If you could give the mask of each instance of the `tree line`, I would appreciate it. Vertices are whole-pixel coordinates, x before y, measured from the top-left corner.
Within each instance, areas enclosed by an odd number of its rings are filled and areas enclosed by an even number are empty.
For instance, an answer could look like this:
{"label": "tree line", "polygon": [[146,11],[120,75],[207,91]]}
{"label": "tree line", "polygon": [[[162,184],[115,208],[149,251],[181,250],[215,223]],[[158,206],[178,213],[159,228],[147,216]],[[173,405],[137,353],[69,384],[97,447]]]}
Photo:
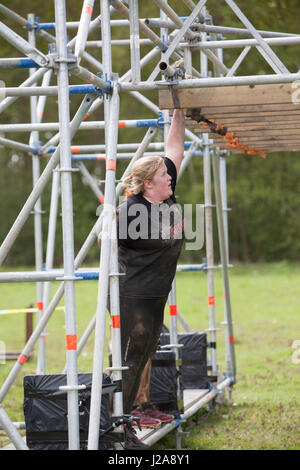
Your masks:
{"label": "tree line", "polygon": [[[228,213],[230,249],[230,259],[245,262],[260,261],[289,260],[300,261],[300,243],[299,239],[300,219],[299,215],[300,199],[299,185],[300,163],[298,152],[270,153],[265,160],[256,155],[231,154],[227,155],[228,204],[231,209]],[[20,151],[1,147],[0,152],[0,242],[4,239],[32,189],[32,161],[30,155]],[[275,0],[263,2],[240,0],[239,6],[258,29],[297,33],[300,8],[295,0]],[[74,173],[73,183],[75,248],[77,252],[96,221],[98,202],[80,173]],[[190,203],[204,203],[203,172],[203,157],[194,157],[177,187],[178,200],[181,204]],[[33,215],[24,226],[6,260],[6,265],[34,265]],[[151,111],[130,95],[122,94],[121,101],[120,119],[139,119],[156,117]],[[29,98],[22,98],[0,115],[1,124],[23,122],[30,122]],[[207,5],[213,17],[214,24],[241,27],[240,22],[224,3],[216,0],[210,0]],[[253,55],[241,65],[240,73],[244,75],[262,73],[269,73],[269,68],[259,54]],[[36,0],[30,0],[30,10],[36,14],[41,22],[54,21],[53,2],[42,3]],[[274,49],[292,73],[299,70],[297,46]],[[79,131],[74,138],[73,144],[104,144],[104,132],[100,131]],[[113,47],[113,64],[117,64],[120,77],[126,72],[129,64],[129,47]],[[0,76],[7,86],[17,86],[27,78],[28,70],[2,70]],[[43,244],[46,251],[51,182],[42,195],[43,221]],[[146,129],[119,129],[119,143],[141,142]],[[56,122],[58,118],[56,98],[48,97],[45,111],[45,122]],[[62,264],[62,236],[60,210],[57,223],[55,261],[57,265]],[[105,173],[104,162],[86,162],[87,169],[98,181],[103,180]],[[140,17],[158,17],[158,9],[150,2],[140,2]],[[77,20],[80,16],[82,0],[67,2],[68,19]],[[205,255],[205,250],[183,252],[181,261],[201,262]],[[23,55],[1,39],[0,57],[17,57]],[[28,12],[28,2],[10,0],[9,7],[25,17]],[[224,61],[229,66],[233,63],[240,50],[225,50]],[[8,133],[3,137],[27,143],[30,134]],[[128,28],[112,28],[112,38],[128,38]],[[95,244],[88,256],[87,262],[99,262],[99,249]],[[1,20],[25,38],[27,33],[1,15]],[[188,14],[185,6],[170,0],[169,4],[183,16]],[[71,97],[71,118],[79,105],[82,97]],[[37,47],[47,54],[48,45],[43,38],[37,36]],[[146,80],[155,65],[155,60],[142,70],[142,78]],[[119,160],[117,168],[117,179],[121,176],[126,166],[125,161]],[[97,110],[91,120],[104,120],[103,107]],[[45,143],[54,133],[40,132],[39,140]],[[40,157],[41,172],[48,161],[48,157]],[[100,49],[89,51],[102,62]],[[152,92],[145,95],[157,103],[157,93]],[[216,220],[214,220],[215,246],[218,251]],[[101,39],[100,29],[90,39]],[[158,131],[155,140],[162,141],[162,131]],[[143,46],[140,53],[144,55],[151,48]],[[51,84],[56,84],[54,75]],[[71,38],[76,31],[70,31]]]}

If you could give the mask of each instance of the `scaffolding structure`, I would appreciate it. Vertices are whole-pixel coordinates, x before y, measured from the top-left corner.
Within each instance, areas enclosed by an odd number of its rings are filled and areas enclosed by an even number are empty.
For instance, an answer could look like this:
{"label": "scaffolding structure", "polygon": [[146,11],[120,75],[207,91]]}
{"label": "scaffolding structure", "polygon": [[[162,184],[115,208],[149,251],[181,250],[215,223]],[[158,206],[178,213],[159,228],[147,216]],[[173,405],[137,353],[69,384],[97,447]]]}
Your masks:
{"label": "scaffolding structure", "polygon": [[[183,0],[186,16],[179,16],[166,0],[152,0],[157,9],[157,18],[140,18],[141,1],[100,0],[100,15],[93,19],[94,0],[84,0],[79,22],[67,21],[65,0],[54,0],[55,23],[39,23],[32,13],[26,19],[0,3],[0,14],[25,28],[27,40],[0,21],[0,35],[26,57],[0,59],[0,69],[29,68],[29,76],[19,87],[4,87],[0,110],[1,114],[19,98],[30,97],[31,123],[1,124],[0,129],[6,136],[0,138],[0,145],[32,154],[33,188],[0,248],[0,264],[4,261],[30,214],[34,210],[34,228],[36,272],[0,273],[0,282],[36,282],[39,322],[0,390],[0,425],[17,449],[28,449],[18,430],[23,423],[13,423],[6,412],[3,401],[34,347],[38,345],[38,374],[44,374],[46,369],[44,331],[61,298],[65,295],[66,333],[66,363],[69,436],[69,449],[80,449],[79,430],[78,393],[84,386],[78,382],[77,359],[91,333],[95,329],[88,450],[98,450],[107,299],[110,292],[111,305],[112,380],[119,383],[122,379],[119,318],[120,314],[116,225],[116,204],[122,192],[122,179],[127,176],[133,163],[144,154],[163,154],[173,108],[184,108],[186,118],[186,149],[179,178],[194,155],[203,157],[206,262],[202,265],[178,266],[177,271],[200,270],[207,274],[210,361],[211,375],[218,378],[210,389],[201,391],[190,399],[186,394],[178,399],[184,399],[184,414],[157,430],[140,433],[141,439],[150,446],[175,429],[179,448],[181,424],[224,390],[228,390],[229,401],[236,378],[235,352],[229,281],[229,253],[226,184],[226,160],[229,143],[233,152],[255,153],[252,147],[256,145],[257,153],[270,152],[282,147],[279,134],[268,140],[266,129],[251,121],[251,91],[265,85],[277,86],[294,82],[300,78],[300,74],[290,72],[271,47],[299,44],[300,36],[269,31],[257,31],[233,0],[223,0],[243,24],[243,29],[214,25],[209,10],[209,0]],[[74,250],[72,175],[74,171],[80,171],[101,205],[96,223],[76,256]],[[215,286],[214,276],[215,268],[213,237],[213,186],[218,230],[218,237],[224,288],[224,301],[226,360],[226,374],[219,373],[216,347]],[[99,278],[97,310],[81,339],[77,342],[76,321],[75,282]],[[234,94],[238,96],[240,88],[247,87],[248,93],[243,116],[235,115],[234,103],[226,103],[217,111],[207,99],[203,110],[201,101],[211,89],[218,90],[234,88]],[[158,117],[140,120],[120,120],[120,102],[123,93],[128,93]],[[265,75],[237,76],[238,68],[252,48],[256,48],[273,72]],[[59,195],[62,203],[63,248],[64,270],[53,270],[54,246]],[[41,196],[50,179],[52,183],[47,250],[45,260],[42,248],[42,217]],[[177,310],[175,279],[169,298],[171,343],[176,355],[178,351],[177,325],[179,321],[186,326],[184,319]],[[104,129],[105,142],[92,145],[72,146],[72,139],[78,130]],[[114,46],[131,48],[129,70],[121,77],[116,73],[111,51]],[[119,127],[145,127],[146,132],[141,144],[118,144]],[[84,164],[87,160],[105,160],[106,169],[104,194]],[[79,268],[101,232],[101,249],[99,270]],[[242,148],[236,141],[220,139],[228,134],[231,126],[237,131],[243,118],[253,124],[242,137],[248,144]],[[57,96],[59,120],[54,123],[42,123],[47,96]],[[268,113],[273,105],[273,116],[282,112],[282,105],[297,118],[300,106],[270,98],[262,112]],[[223,62],[223,49],[240,47],[242,51],[230,69]],[[127,40],[112,39],[111,28],[127,25],[129,33]],[[129,164],[120,181],[116,180],[116,163],[121,158],[129,158]],[[28,144],[6,138],[8,132],[30,132]],[[114,416],[123,416],[122,391],[114,394]],[[84,96],[75,115],[70,119],[70,96]],[[47,55],[36,48],[36,34],[51,45]],[[87,118],[100,106],[104,106],[104,121],[92,121]],[[45,144],[39,144],[39,132],[47,130],[58,132]],[[154,61],[153,69],[147,80],[142,80],[142,67]],[[102,63],[86,51],[88,47],[102,50]],[[143,93],[149,91],[159,91],[159,103],[152,102]],[[164,142],[156,143],[152,140],[160,127],[164,133]],[[50,283],[58,280],[62,282],[50,300]],[[200,51],[200,68],[193,67],[194,51]],[[99,30],[100,41],[88,41],[89,34]],[[45,170],[40,172],[40,157],[49,157]],[[295,135],[290,148],[299,149],[300,141]],[[222,40],[222,34],[238,36],[236,40]],[[154,46],[141,58],[141,47]],[[214,113],[218,115],[221,125],[216,127],[213,120]],[[82,81],[83,85],[71,84],[72,76]],[[54,72],[57,77],[57,85],[50,85]],[[67,31],[77,34],[68,42]],[[255,135],[256,130],[265,136],[261,140]],[[82,67],[81,61],[85,61],[89,68]],[[195,101],[195,90],[200,97]]]}

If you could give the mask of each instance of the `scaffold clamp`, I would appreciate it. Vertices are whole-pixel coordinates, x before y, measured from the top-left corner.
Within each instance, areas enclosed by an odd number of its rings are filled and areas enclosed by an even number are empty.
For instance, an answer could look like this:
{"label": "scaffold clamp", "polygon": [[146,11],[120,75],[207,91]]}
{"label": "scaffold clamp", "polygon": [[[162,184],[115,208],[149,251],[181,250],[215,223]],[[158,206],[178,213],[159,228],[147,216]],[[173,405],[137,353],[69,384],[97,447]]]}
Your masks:
{"label": "scaffold clamp", "polygon": [[58,69],[60,63],[67,63],[69,69],[76,68],[78,65],[78,59],[72,52],[70,48],[67,48],[67,56],[65,57],[59,57],[56,48],[56,43],[55,45],[54,43],[49,45],[49,53],[47,57],[48,58],[48,62],[47,66],[53,69],[55,73]]}

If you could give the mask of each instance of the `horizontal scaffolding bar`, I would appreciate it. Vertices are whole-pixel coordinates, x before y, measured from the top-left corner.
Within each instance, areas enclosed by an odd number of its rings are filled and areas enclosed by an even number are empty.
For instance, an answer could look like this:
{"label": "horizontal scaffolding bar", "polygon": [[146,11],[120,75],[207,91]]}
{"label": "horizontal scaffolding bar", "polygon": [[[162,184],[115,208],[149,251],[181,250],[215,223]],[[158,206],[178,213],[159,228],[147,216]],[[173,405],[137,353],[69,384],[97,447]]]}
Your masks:
{"label": "horizontal scaffolding bar", "polygon": [[[38,96],[57,96],[58,92],[58,86],[49,86],[45,87],[37,86],[32,86],[30,87],[9,87],[1,89],[1,95],[3,99],[7,97]],[[93,85],[88,84],[86,85],[69,85],[69,93],[73,95],[74,94],[94,94],[96,93],[101,94],[102,90]]]}
{"label": "horizontal scaffolding bar", "polygon": [[[202,24],[198,23],[194,23],[193,28],[199,31],[208,33],[212,33],[230,35],[234,35],[244,37],[252,37],[251,33],[247,29],[221,26]],[[153,28],[159,28],[163,27],[175,29],[180,28],[176,24],[169,20],[163,21],[159,19],[152,19],[148,18],[143,20],[148,27]],[[257,30],[260,35],[265,38],[282,37],[299,36],[299,34],[288,33],[282,32],[277,32],[262,30]],[[185,17],[180,20],[184,21]]]}
{"label": "horizontal scaffolding bar", "polygon": [[210,402],[220,393],[227,388],[230,387],[233,382],[232,378],[225,378],[217,387],[210,390],[202,397],[198,400],[190,407],[187,410],[184,414],[180,416],[180,419],[176,419],[160,428],[143,439],[143,443],[144,443],[150,447],[163,437],[181,425],[179,424],[186,422],[186,420],[195,414],[205,405]]}
{"label": "horizontal scaffolding bar", "polygon": [[[22,124],[8,124],[0,125],[0,132],[30,132],[34,130],[43,131],[55,131],[59,130],[59,123],[26,123]],[[162,127],[163,125],[160,119],[142,119],[138,120],[129,120],[119,121],[119,128],[152,127]],[[79,129],[83,129],[96,130],[105,128],[105,121],[89,121],[87,122],[82,122],[79,127]]]}
{"label": "horizontal scaffolding bar", "polygon": [[[57,281],[63,281],[64,270],[60,269],[55,269],[47,271],[36,271],[0,272],[0,283],[23,282],[35,282],[42,281],[40,282]],[[82,268],[77,270],[74,274],[77,280],[90,280],[99,278],[99,268]],[[207,266],[204,262],[203,264],[187,265],[177,265],[177,271],[205,271]]]}
{"label": "horizontal scaffolding bar", "polygon": [[[193,25],[194,28],[202,32],[230,35],[237,35],[243,37],[251,37],[251,35],[247,29],[204,24],[198,23]],[[151,28],[159,28],[163,27],[171,29],[178,29],[179,27],[173,22],[169,20],[161,21],[160,18],[141,18],[140,21],[141,21]],[[272,37],[276,37],[297,36],[298,34],[262,30],[258,30],[261,36],[267,38]],[[55,30],[55,23],[51,22],[44,22],[42,23],[37,23],[33,26],[38,30]],[[118,27],[125,26],[129,27],[129,20],[125,19],[113,19],[109,22],[111,27]],[[79,25],[78,21],[65,23],[68,29],[77,29]],[[185,21],[190,17],[180,17],[181,21]],[[101,23],[99,21],[99,27],[101,27]]]}
{"label": "horizontal scaffolding bar", "polygon": [[10,69],[29,68],[39,68],[40,66],[32,59],[24,57],[20,58],[1,58],[0,61],[0,69]]}
{"label": "horizontal scaffolding bar", "polygon": [[[81,154],[79,155],[73,155],[72,157],[72,161],[96,161],[94,160],[105,161],[106,159],[106,155],[104,154],[92,154],[84,155],[86,154]],[[117,153],[116,157],[118,158],[116,159],[130,159],[134,156],[133,152],[124,152],[120,153]],[[143,156],[161,156],[161,157],[165,156],[165,152],[159,151],[155,151],[157,152],[144,152]],[[201,151],[196,151],[198,150],[194,151],[192,155],[195,156],[199,157],[203,156],[203,152]]]}
{"label": "horizontal scaffolding bar", "polygon": [[[104,145],[80,145],[76,146],[76,145],[71,146],[71,153],[74,154],[86,153],[95,151],[96,152],[101,152],[106,150],[106,146]],[[140,147],[140,143],[126,143],[124,144],[117,144],[117,151],[135,151]],[[164,150],[165,146],[164,142],[156,142],[150,143],[147,147],[149,151],[158,150]],[[193,142],[186,141],[184,144],[184,148],[187,149],[192,146]],[[54,153],[57,147],[53,147],[47,151],[48,154]]]}
{"label": "horizontal scaffolding bar", "polygon": [[[36,308],[26,308],[24,309],[8,309],[0,310],[0,315],[20,314],[35,313],[40,311],[40,309]],[[63,306],[59,307],[58,307],[54,310],[58,310],[65,311],[65,307]]]}
{"label": "horizontal scaffolding bar", "polygon": [[119,84],[121,92],[128,91],[146,91],[167,89],[172,85],[176,89],[199,88],[203,88],[225,86],[256,85],[278,83],[291,83],[297,80],[300,80],[300,72],[296,73],[289,73],[265,75],[257,75],[233,77],[217,77],[194,79],[189,79],[178,81],[180,82],[150,81],[140,82],[136,84],[129,82],[123,82]]}
{"label": "horizontal scaffolding bar", "polygon": [[[152,81],[146,81],[137,83],[125,82],[119,82],[120,91],[142,91],[146,91],[166,89],[172,85],[176,89],[199,88],[226,86],[255,85],[279,83],[291,83],[300,79],[300,72],[296,73],[289,73],[265,75],[257,75],[234,77],[218,77],[180,80],[180,82]],[[49,86],[47,87],[32,87],[28,88],[22,87],[10,87],[1,89],[3,98],[11,96],[28,96],[57,95],[58,91],[58,86]],[[93,85],[70,85],[69,90],[70,94],[76,94],[101,93],[101,90]]]}
{"label": "horizontal scaffolding bar", "polygon": [[225,379],[213,389],[206,395],[191,407],[184,414],[183,418],[187,419],[194,415],[199,409],[212,400],[222,391],[228,387],[229,387],[234,383],[233,378],[229,377]]}

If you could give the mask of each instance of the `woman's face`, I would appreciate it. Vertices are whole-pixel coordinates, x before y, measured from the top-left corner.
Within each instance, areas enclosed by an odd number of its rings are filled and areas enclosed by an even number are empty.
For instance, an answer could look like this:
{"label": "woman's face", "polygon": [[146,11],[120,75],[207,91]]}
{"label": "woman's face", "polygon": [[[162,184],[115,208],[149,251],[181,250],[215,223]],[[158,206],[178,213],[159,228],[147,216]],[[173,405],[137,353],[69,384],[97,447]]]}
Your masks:
{"label": "woman's face", "polygon": [[151,182],[152,187],[151,190],[152,196],[153,194],[158,201],[163,201],[169,198],[172,194],[171,182],[172,178],[168,173],[165,163],[162,163],[156,172]]}

